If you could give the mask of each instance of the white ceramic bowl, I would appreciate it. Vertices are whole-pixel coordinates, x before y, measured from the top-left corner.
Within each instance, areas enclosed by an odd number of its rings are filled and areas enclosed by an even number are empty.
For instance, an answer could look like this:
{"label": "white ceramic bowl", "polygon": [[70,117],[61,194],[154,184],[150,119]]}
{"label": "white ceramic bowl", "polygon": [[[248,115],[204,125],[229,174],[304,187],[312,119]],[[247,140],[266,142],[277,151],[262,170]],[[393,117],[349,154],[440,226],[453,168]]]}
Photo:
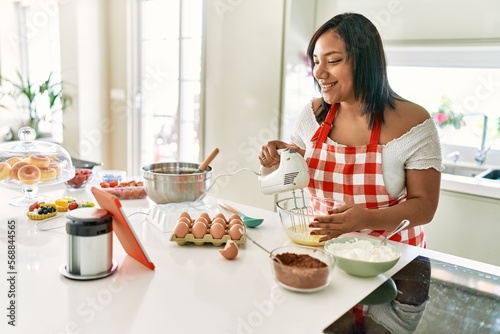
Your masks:
{"label": "white ceramic bowl", "polygon": [[388,243],[385,243],[378,247],[376,251],[370,251],[370,247],[374,247],[381,240],[374,238],[365,238],[349,236],[332,239],[327,241],[324,246],[325,251],[331,254],[335,257],[337,266],[348,274],[359,277],[374,277],[387,271],[393,267],[399,260],[401,254],[398,248]]}

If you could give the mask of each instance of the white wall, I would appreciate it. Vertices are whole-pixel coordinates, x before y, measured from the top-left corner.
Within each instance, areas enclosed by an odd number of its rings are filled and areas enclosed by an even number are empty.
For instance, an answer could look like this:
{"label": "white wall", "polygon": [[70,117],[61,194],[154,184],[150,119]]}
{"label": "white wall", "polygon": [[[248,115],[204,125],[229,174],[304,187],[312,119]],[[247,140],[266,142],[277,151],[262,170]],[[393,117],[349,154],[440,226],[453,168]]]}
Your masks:
{"label": "white wall", "polygon": [[74,0],[60,4],[62,77],[64,81],[74,84],[75,88],[73,105],[64,115],[65,130],[64,135],[64,146],[72,156],[86,160],[104,162],[104,168],[111,169],[131,170],[129,163],[132,157],[130,129],[132,120],[132,104],[130,100],[133,95],[129,90],[128,80],[129,76],[130,32],[127,25],[130,21],[130,0]]}
{"label": "white wall", "polygon": [[318,0],[318,24],[323,23],[335,15],[346,11],[358,12],[368,17],[377,27],[382,37],[386,41],[448,40],[485,39],[500,39],[500,33],[500,2],[495,0],[478,0],[474,1],[466,0],[421,0],[417,1],[405,0],[323,0]]}
{"label": "white wall", "polygon": [[[283,13],[283,1],[253,0],[251,1],[230,1],[208,2],[207,13],[207,25],[206,84],[205,97],[206,121],[205,152],[209,152],[215,147],[220,147],[220,153],[211,165],[216,175],[233,172],[242,168],[250,168],[257,171],[259,167],[257,154],[263,144],[269,140],[278,138],[279,113],[281,100],[281,72]],[[236,200],[252,205],[273,209],[274,205],[274,197],[260,194],[257,176],[247,170],[235,176],[219,179],[211,192],[225,199]],[[226,6],[220,7],[223,2]]]}
{"label": "white wall", "polygon": [[109,142],[107,125],[109,117],[107,110],[107,84],[108,76],[106,72],[107,65],[106,60],[107,51],[105,3],[98,0],[79,0],[66,2],[60,5],[61,47],[61,71],[63,81],[68,83],[67,87],[73,99],[73,105],[63,114],[64,130],[64,137],[63,146],[67,149],[71,156],[93,161],[104,161],[109,152],[108,148]]}

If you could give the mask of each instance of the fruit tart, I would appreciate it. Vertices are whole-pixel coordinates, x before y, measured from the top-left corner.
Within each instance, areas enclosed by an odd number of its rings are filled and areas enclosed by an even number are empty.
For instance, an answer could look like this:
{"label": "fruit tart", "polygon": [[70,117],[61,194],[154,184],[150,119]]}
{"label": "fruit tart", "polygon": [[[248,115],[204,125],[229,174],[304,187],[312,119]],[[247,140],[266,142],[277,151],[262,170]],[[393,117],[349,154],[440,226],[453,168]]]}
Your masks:
{"label": "fruit tart", "polygon": [[28,212],[26,212],[27,217],[32,220],[41,220],[49,218],[56,216],[57,212],[56,205],[53,203],[35,202],[29,207]]}

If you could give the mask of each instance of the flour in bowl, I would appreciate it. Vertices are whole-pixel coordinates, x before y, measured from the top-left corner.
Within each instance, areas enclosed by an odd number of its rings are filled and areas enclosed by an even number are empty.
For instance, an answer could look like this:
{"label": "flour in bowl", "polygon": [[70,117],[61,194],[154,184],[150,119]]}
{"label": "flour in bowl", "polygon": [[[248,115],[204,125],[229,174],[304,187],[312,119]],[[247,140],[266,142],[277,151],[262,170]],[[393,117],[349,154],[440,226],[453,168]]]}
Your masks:
{"label": "flour in bowl", "polygon": [[390,247],[384,244],[383,244],[376,248],[372,242],[355,238],[352,241],[343,243],[331,243],[326,246],[327,250],[335,256],[356,260],[371,262],[381,262],[390,261],[398,257],[398,254]]}

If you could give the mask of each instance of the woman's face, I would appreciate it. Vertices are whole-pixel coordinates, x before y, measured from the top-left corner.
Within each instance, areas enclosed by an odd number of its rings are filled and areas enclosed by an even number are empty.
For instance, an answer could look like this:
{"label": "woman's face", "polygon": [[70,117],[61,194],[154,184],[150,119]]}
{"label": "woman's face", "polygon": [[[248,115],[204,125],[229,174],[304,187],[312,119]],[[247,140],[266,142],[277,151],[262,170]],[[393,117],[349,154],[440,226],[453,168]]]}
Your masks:
{"label": "woman's face", "polygon": [[320,86],[325,101],[330,104],[342,102],[354,102],[353,77],[353,70],[351,61],[347,62],[347,56],[344,41],[332,31],[328,31],[319,37],[315,45],[313,56],[314,65],[313,74]]}

